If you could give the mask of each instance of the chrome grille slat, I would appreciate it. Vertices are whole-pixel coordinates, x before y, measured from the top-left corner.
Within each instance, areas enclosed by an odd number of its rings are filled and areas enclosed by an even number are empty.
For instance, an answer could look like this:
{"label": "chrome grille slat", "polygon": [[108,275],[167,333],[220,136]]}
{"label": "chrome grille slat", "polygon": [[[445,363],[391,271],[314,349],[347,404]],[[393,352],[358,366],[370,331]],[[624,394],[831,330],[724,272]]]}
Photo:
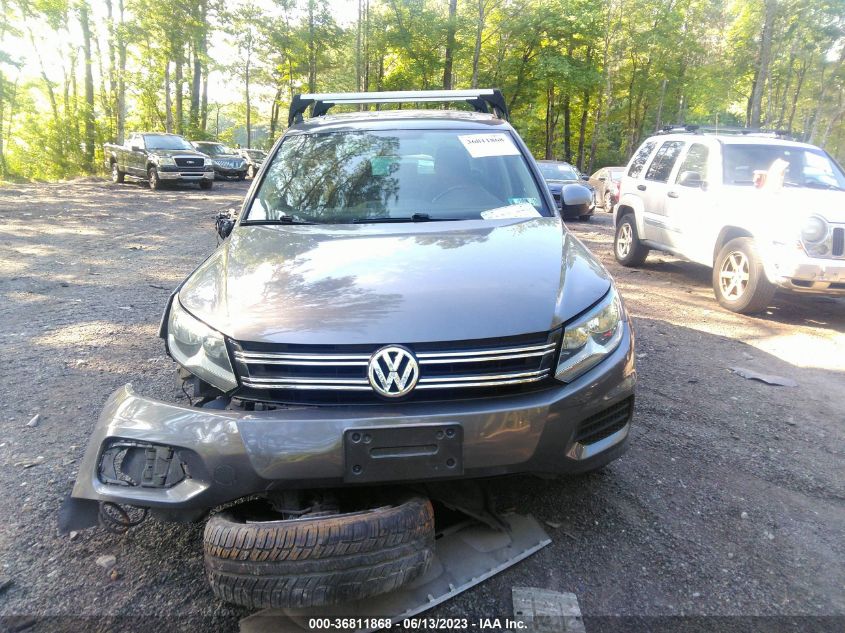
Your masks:
{"label": "chrome grille slat", "polygon": [[[379,399],[368,378],[368,367],[374,354],[384,346],[379,345],[331,346],[279,345],[248,343],[233,343],[233,353],[236,369],[243,388],[254,391],[251,397],[247,391],[243,397],[294,402],[326,402],[337,404]],[[457,393],[460,389],[468,390],[467,397],[472,397],[470,391],[532,384],[549,379],[553,372],[553,363],[559,340],[560,332],[553,332],[504,338],[452,343],[428,343],[408,344],[404,347],[411,351],[419,366],[419,377],[409,399],[417,390],[423,390],[428,399],[440,389],[454,397],[466,397]],[[340,395],[318,395],[319,390]],[[295,396],[303,392],[315,395]],[[342,392],[349,392],[349,397],[343,397]]]}

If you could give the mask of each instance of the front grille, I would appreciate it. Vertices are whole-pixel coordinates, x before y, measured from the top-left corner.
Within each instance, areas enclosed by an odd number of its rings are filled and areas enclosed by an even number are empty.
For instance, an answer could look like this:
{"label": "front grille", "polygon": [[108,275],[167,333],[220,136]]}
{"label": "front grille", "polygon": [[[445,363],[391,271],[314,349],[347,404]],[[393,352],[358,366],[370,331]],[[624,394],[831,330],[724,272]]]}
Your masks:
{"label": "front grille", "polygon": [[[235,366],[241,385],[234,397],[250,401],[295,404],[369,404],[386,402],[368,383],[369,358],[384,345],[360,345],[314,346],[250,343],[232,343]],[[419,380],[411,393],[400,399],[390,398],[389,402],[412,402],[479,397],[524,391],[540,388],[549,380],[553,370],[559,338],[559,331],[513,337],[442,343],[404,344],[416,357],[419,367]]]}
{"label": "front grille", "polygon": [[623,428],[628,422],[632,414],[633,408],[633,398],[630,398],[586,419],[580,424],[574,441],[587,445],[592,444],[609,436]]}
{"label": "front grille", "polygon": [[177,166],[182,167],[202,167],[204,163],[204,159],[200,157],[175,157],[174,160]]}
{"label": "front grille", "polygon": [[220,159],[215,161],[216,165],[221,168],[228,169],[236,169],[240,168],[244,165],[240,160],[234,159]]}
{"label": "front grille", "polygon": [[841,227],[835,227],[832,232],[832,255],[835,257],[841,257],[845,256],[845,228]]}

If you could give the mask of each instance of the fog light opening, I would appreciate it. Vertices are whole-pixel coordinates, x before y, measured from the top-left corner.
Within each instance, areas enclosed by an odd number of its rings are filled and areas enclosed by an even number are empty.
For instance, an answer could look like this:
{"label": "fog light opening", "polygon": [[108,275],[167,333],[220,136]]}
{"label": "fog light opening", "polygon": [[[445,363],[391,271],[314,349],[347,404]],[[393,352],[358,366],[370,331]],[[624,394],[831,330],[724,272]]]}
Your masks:
{"label": "fog light opening", "polygon": [[105,484],[127,487],[162,488],[169,488],[177,484],[189,476],[185,464],[181,461],[178,451],[173,447],[139,442],[123,441],[116,441],[109,444],[101,456],[98,469],[98,477]]}

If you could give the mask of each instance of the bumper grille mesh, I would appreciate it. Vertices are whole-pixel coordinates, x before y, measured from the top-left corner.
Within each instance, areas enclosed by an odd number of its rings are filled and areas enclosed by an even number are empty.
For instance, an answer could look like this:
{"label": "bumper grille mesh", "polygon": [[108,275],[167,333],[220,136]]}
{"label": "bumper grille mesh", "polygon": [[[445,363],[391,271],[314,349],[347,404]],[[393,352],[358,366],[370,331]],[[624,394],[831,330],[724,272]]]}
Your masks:
{"label": "bumper grille mesh", "polygon": [[581,423],[576,434],[575,441],[587,445],[594,443],[609,436],[623,428],[631,418],[633,410],[633,398],[630,398],[586,419]]}

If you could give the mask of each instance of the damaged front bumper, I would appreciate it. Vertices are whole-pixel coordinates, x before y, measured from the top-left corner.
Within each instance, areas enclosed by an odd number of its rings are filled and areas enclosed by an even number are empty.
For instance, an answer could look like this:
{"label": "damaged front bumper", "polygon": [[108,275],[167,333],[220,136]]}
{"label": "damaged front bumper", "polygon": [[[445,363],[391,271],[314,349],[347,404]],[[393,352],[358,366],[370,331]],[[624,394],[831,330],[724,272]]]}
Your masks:
{"label": "damaged front bumper", "polygon": [[[337,487],[356,483],[356,471],[346,463],[350,456],[349,438],[374,428],[372,435],[401,429],[452,428],[458,431],[460,456],[454,471],[444,473],[448,477],[479,477],[526,472],[561,474],[590,470],[617,457],[626,449],[636,377],[631,330],[627,325],[622,343],[607,359],[572,383],[516,395],[471,400],[383,406],[329,407],[294,406],[266,411],[237,411],[181,406],[137,395],[128,384],[109,398],[93,431],[65,513],[88,518],[62,521],[67,529],[78,529],[91,520],[98,501],[150,508],[159,518],[183,521],[199,520],[210,508],[253,494],[288,489]],[[398,467],[381,471],[384,475],[357,480],[371,485],[409,480],[401,467],[404,456],[420,458],[418,454],[400,451],[392,456]]]}

